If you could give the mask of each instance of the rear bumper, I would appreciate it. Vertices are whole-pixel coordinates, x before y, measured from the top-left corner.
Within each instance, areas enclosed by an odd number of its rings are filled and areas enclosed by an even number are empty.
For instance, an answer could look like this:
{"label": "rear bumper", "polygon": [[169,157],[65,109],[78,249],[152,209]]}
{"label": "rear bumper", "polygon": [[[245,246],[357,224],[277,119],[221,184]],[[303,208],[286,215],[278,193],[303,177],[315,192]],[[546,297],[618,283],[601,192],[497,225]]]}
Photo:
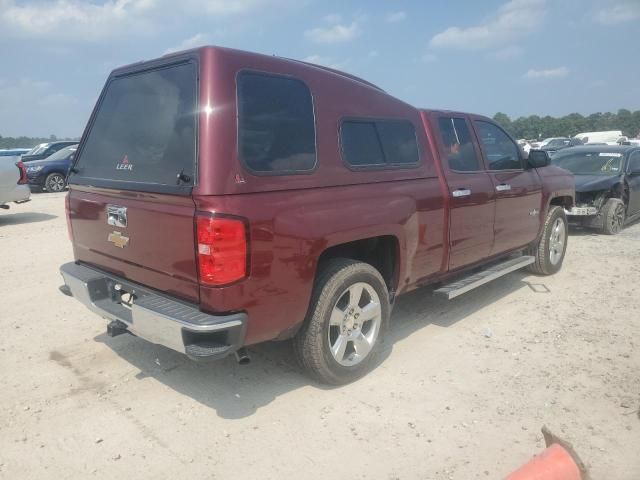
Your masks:
{"label": "rear bumper", "polygon": [[[238,350],[244,342],[247,320],[246,313],[236,313],[225,315],[213,315],[201,312],[197,306],[156,292],[143,286],[91,267],[74,263],[68,263],[61,266],[60,271],[66,286],[62,292],[71,295],[91,310],[106,319],[121,322],[127,331],[150,342],[164,346],[185,354],[194,359],[215,359],[222,358]],[[127,293],[135,298],[129,307],[122,301],[127,299]]]}
{"label": "rear bumper", "polygon": [[38,172],[38,173],[30,175],[28,175],[28,179],[30,187],[31,186],[42,187],[44,184],[45,177],[42,173]]}

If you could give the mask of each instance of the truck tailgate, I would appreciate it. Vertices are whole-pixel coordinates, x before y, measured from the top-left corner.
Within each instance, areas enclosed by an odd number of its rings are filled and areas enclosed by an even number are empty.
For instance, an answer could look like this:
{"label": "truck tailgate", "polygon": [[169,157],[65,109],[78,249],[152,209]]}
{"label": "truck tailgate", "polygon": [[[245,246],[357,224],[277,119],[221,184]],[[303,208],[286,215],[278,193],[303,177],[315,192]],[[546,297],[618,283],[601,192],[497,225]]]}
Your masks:
{"label": "truck tailgate", "polygon": [[191,302],[199,302],[199,295],[194,236],[194,217],[195,207],[191,196],[186,196],[114,190],[87,186],[73,185],[69,194],[69,213],[76,260],[98,267],[122,277]]}

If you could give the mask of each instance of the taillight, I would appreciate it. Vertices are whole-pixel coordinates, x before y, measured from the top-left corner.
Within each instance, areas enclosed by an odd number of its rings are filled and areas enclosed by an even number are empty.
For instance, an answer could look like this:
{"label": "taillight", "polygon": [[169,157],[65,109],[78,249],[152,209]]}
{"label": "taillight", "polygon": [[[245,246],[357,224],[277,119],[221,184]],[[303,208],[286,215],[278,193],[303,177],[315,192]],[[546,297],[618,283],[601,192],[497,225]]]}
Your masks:
{"label": "taillight", "polygon": [[247,230],[245,220],[225,216],[207,215],[196,215],[197,250],[200,282],[207,285],[220,286],[239,281],[247,276],[248,251]]}
{"label": "taillight", "polygon": [[18,161],[16,164],[20,172],[20,177],[17,183],[18,185],[28,184],[28,179],[26,167],[22,161]]}
{"label": "taillight", "polygon": [[65,212],[66,220],[68,235],[70,241],[73,241],[72,228],[70,216],[70,193],[68,192],[65,197]]}

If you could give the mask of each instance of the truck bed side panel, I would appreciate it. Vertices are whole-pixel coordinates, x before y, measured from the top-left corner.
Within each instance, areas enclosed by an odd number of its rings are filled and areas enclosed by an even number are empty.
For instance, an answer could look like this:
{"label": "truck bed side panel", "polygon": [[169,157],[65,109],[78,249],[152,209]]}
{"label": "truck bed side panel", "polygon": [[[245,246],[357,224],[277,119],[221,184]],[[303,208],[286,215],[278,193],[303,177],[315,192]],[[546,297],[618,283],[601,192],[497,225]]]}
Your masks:
{"label": "truck bed side panel", "polygon": [[331,193],[324,189],[307,189],[283,192],[268,192],[238,195],[195,197],[197,211],[231,212],[248,218],[250,226],[250,267],[249,278],[237,284],[220,288],[200,287],[201,310],[213,312],[247,311],[249,319],[246,343],[251,344],[292,334],[304,319],[308,308],[319,256],[325,249],[341,243],[374,236],[391,235],[396,237],[400,245],[399,280],[398,292],[406,290],[419,278],[440,271],[443,251],[443,204],[436,178],[331,188]]}

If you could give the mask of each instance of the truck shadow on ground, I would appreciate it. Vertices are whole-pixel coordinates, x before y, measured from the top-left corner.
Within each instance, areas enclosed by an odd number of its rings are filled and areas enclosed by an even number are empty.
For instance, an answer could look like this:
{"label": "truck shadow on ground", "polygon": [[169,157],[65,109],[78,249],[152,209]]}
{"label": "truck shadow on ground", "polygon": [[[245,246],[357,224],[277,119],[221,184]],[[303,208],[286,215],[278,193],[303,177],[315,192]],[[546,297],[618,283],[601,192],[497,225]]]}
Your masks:
{"label": "truck shadow on ground", "polygon": [[[150,377],[216,411],[219,416],[228,419],[244,418],[253,414],[261,407],[270,403],[278,397],[296,389],[308,386],[325,390],[333,388],[313,383],[299,368],[293,355],[291,342],[270,342],[249,348],[253,362],[245,366],[239,366],[233,357],[214,362],[193,362],[181,354],[161,346],[155,345],[128,335],[111,338],[102,333],[94,339],[105,344],[126,361],[141,370],[135,377],[140,380]],[[531,284],[523,280],[527,275],[523,272],[515,272],[450,301],[434,297],[430,287],[420,289],[399,298],[394,308],[389,331],[379,359],[379,364],[384,362],[392,353],[394,344],[429,324],[447,327],[463,320],[488,305],[522,288],[531,288],[534,293],[545,293],[549,291],[543,284]],[[375,369],[369,375],[376,375]]]}
{"label": "truck shadow on ground", "polygon": [[19,212],[21,213],[4,214],[0,214],[0,227],[6,225],[16,225],[32,223],[45,221],[50,220],[57,218],[56,215],[47,214],[38,212]]}

